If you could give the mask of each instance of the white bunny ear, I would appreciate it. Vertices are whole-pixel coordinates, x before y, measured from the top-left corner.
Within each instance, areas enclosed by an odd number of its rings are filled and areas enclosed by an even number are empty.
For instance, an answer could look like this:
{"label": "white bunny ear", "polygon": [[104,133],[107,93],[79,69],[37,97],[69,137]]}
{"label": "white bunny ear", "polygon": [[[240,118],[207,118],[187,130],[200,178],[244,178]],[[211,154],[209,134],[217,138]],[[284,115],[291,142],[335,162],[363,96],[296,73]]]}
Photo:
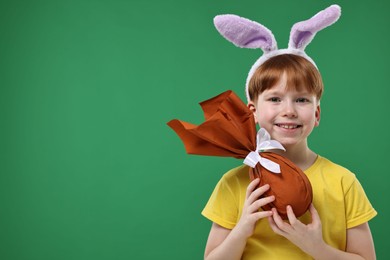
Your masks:
{"label": "white bunny ear", "polygon": [[306,47],[312,40],[317,32],[331,25],[336,22],[339,18],[341,14],[341,10],[340,6],[336,5],[331,5],[331,6],[321,11],[311,18],[305,21],[299,22],[294,25],[291,30],[290,35],[289,44],[289,48],[299,49],[303,51]]}
{"label": "white bunny ear", "polygon": [[277,49],[277,44],[274,36],[271,31],[262,25],[253,21],[234,15],[228,14],[226,15],[219,15],[214,18],[214,24],[217,29],[222,36],[237,46],[243,48],[248,48],[255,49],[259,48],[263,50],[264,53],[266,53]]}

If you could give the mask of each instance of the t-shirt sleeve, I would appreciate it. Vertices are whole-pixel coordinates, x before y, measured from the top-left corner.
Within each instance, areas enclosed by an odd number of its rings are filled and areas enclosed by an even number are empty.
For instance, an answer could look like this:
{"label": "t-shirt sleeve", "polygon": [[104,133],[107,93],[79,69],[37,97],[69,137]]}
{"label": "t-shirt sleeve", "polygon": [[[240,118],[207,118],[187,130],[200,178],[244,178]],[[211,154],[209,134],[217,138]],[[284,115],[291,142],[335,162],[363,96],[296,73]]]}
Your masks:
{"label": "t-shirt sleeve", "polygon": [[205,207],[202,212],[202,215],[213,222],[219,225],[228,229],[233,229],[237,222],[238,216],[238,203],[237,199],[235,195],[234,188],[232,184],[228,182],[227,178],[224,175],[217,184],[208,201]]}
{"label": "t-shirt sleeve", "polygon": [[351,228],[367,222],[378,214],[372,206],[365,193],[363,188],[358,180],[355,177],[347,190],[345,194],[345,206],[347,221],[347,228]]}

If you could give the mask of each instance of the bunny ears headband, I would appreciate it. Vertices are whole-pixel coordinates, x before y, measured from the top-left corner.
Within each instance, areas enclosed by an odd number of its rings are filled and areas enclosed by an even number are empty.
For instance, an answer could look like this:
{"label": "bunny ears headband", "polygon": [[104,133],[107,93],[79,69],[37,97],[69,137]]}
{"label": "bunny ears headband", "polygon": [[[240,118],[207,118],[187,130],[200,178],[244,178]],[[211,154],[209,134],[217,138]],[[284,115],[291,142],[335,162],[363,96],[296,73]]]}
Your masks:
{"label": "bunny ears headband", "polygon": [[250,70],[246,82],[246,96],[249,102],[248,84],[250,80],[258,67],[271,57],[283,54],[293,54],[301,56],[305,58],[317,67],[313,60],[304,52],[305,48],[312,40],[317,32],[331,25],[337,21],[341,14],[341,8],[337,5],[331,5],[331,6],[321,11],[311,18],[294,24],[290,32],[290,36],[288,46],[286,49],[278,49],[276,40],[272,32],[261,24],[238,16],[229,14],[223,15],[219,15],[214,18],[214,25],[222,36],[235,45],[242,48],[259,49],[263,50],[263,55],[256,61]]}

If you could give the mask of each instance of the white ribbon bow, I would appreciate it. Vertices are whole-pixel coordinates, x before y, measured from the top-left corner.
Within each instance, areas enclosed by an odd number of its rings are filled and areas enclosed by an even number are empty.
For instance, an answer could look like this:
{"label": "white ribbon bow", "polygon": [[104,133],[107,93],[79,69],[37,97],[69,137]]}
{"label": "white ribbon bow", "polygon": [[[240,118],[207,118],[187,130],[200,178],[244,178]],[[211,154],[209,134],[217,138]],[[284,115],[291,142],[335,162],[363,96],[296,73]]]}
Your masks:
{"label": "white ribbon bow", "polygon": [[285,149],[279,142],[275,140],[271,140],[269,133],[263,128],[262,128],[257,132],[256,141],[257,141],[257,145],[256,150],[249,153],[246,157],[243,163],[253,168],[255,168],[256,163],[260,163],[263,167],[272,172],[277,173],[281,173],[279,164],[276,163],[268,159],[264,158],[260,156],[259,152],[272,149],[280,149],[285,151]]}

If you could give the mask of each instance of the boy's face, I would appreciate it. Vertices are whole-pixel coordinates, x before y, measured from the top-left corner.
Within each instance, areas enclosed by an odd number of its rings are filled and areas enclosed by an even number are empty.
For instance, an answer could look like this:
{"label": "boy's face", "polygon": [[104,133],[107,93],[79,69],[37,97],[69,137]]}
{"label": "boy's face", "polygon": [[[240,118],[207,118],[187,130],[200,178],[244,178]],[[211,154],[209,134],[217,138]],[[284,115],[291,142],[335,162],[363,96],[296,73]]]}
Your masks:
{"label": "boy's face", "polygon": [[320,109],[319,102],[315,95],[305,90],[300,91],[292,90],[286,90],[286,76],[284,74],[277,84],[270,89],[266,90],[259,95],[256,102],[251,102],[247,105],[254,112],[255,120],[260,126],[268,131],[272,138],[280,142],[286,149],[294,147],[307,147],[307,139],[314,127],[319,125],[320,115]]}

